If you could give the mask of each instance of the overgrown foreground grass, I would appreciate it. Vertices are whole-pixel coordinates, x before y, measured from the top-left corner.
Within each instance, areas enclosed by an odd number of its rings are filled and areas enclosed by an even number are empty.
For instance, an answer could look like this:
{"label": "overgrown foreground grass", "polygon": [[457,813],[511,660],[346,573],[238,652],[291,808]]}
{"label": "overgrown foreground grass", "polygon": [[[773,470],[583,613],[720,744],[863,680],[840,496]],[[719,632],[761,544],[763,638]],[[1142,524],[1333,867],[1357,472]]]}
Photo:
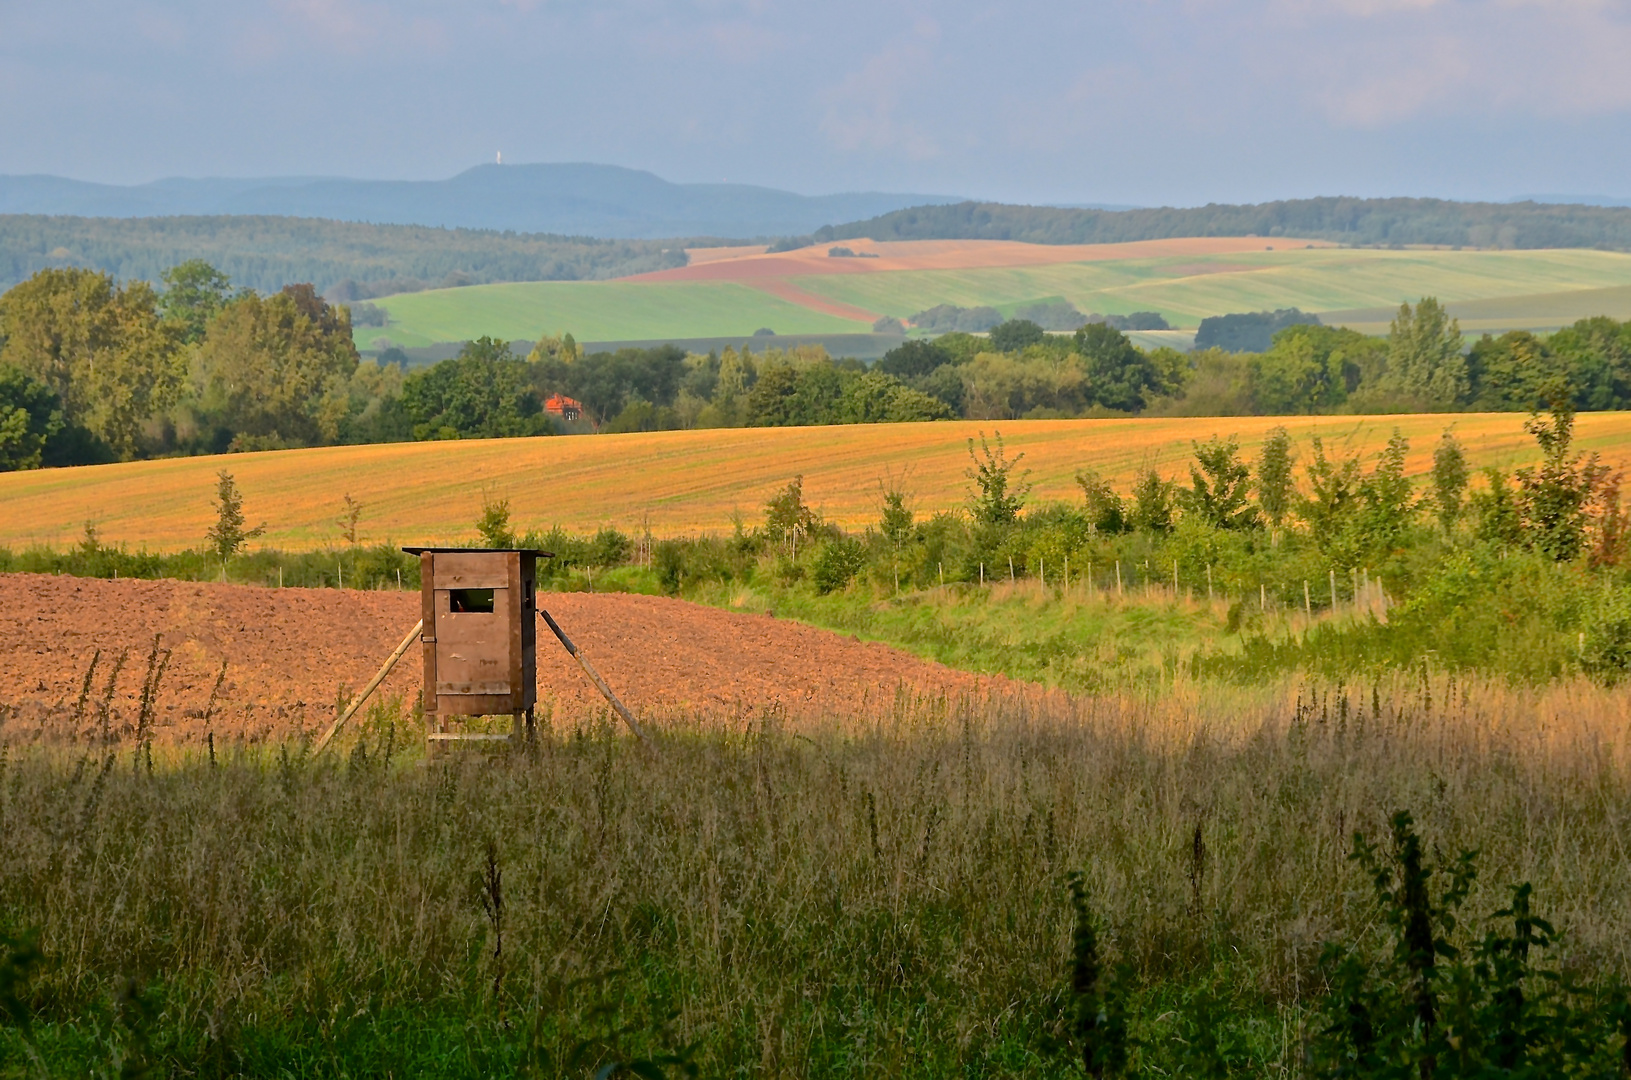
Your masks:
{"label": "overgrown foreground grass", "polygon": [[[9,748],[0,779],[0,909],[14,944],[0,982],[9,1075],[133,1074],[142,1065],[184,1076],[588,1076],[613,1062],[689,1052],[701,1075],[1078,1076],[1080,1059],[1051,1047],[1070,1008],[1071,874],[1079,871],[1107,966],[1122,967],[1134,1073],[1298,1075],[1325,991],[1321,946],[1340,939],[1367,955],[1390,948],[1369,880],[1347,858],[1355,831],[1384,844],[1391,813],[1409,807],[1429,853],[1480,852],[1466,912],[1493,913],[1521,880],[1562,933],[1561,967],[1588,984],[1631,973],[1630,757],[1624,700],[1583,686],[1530,693],[1433,683],[1367,690],[1195,700],[1181,690],[1152,702],[1102,700],[1047,712],[1003,702],[902,705],[890,720],[787,730],[774,719],[668,727],[649,751],[606,727],[547,734],[529,754],[422,762],[403,730],[387,725],[341,753],[313,759],[302,745],[187,755],[123,746]],[[30,929],[42,958],[30,969],[15,962]],[[1478,936],[1486,924],[1468,916],[1458,934]]]}

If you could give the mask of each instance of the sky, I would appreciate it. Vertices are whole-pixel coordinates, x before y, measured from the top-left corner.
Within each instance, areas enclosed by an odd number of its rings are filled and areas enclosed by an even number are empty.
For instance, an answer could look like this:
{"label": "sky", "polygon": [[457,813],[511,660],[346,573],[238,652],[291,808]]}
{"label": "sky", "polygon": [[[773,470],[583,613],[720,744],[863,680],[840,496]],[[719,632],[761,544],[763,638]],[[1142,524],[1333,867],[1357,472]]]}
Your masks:
{"label": "sky", "polygon": [[45,173],[123,184],[165,177],[325,175],[395,179],[440,179],[482,162],[589,161],[647,169],[671,180],[755,183],[811,194],[864,190],[946,194],[1021,202],[1193,205],[1331,194],[1499,199],[1534,193],[1631,197],[1631,0],[819,0],[53,0],[0,0],[0,174]]}

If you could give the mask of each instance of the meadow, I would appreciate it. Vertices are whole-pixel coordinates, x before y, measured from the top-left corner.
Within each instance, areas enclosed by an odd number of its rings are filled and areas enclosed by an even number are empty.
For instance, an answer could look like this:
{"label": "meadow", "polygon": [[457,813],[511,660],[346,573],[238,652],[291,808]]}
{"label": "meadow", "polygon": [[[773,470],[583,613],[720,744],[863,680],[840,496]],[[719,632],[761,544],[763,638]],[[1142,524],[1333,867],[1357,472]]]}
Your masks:
{"label": "meadow", "polygon": [[[866,324],[795,302],[842,304],[862,315],[905,317],[938,305],[993,306],[1007,314],[1026,304],[1063,298],[1084,312],[1158,311],[1176,327],[1194,329],[1205,316],[1293,307],[1323,313],[1368,332],[1384,332],[1397,304],[1433,295],[1465,315],[1469,331],[1557,327],[1594,314],[1631,317],[1631,254],[1583,250],[1504,251],[1424,249],[1390,250],[1295,246],[1279,239],[1254,251],[1205,252],[1047,263],[893,270],[894,259],[856,272],[800,274],[795,252],[780,270],[749,254],[663,275],[662,281],[552,282],[476,286],[394,296],[375,301],[391,314],[389,327],[359,327],[355,336],[364,348],[380,336],[405,347],[469,339],[485,334],[523,340],[568,329],[580,340],[631,340],[748,334],[765,325],[781,333],[841,333],[867,329]],[[1083,258],[1085,249],[1059,249],[1059,258]],[[780,289],[788,299],[752,286]],[[956,251],[938,257],[954,265]]]}
{"label": "meadow", "polygon": [[[1444,939],[1468,948],[1519,881],[1533,884],[1535,909],[1563,934],[1554,956],[1535,946],[1535,964],[1594,986],[1631,974],[1631,859],[1619,838],[1631,814],[1625,698],[1576,685],[1535,692],[1407,678],[1374,687],[1273,686],[1223,695],[1179,682],[1158,699],[1107,698],[1041,709],[1003,701],[900,700],[891,719],[789,729],[773,714],[694,718],[662,728],[650,753],[601,724],[548,732],[526,755],[419,765],[415,738],[383,707],[342,754],[313,758],[302,744],[252,748],[222,737],[186,753],[107,743],[11,753],[4,759],[0,873],[7,1018],[0,1032],[6,1075],[379,1076],[744,1076],[1059,1077],[1080,1075],[1081,927],[1091,926],[1104,1001],[1126,1027],[1129,1075],[1323,1076],[1308,1054],[1329,1021],[1330,943],[1382,957],[1390,939],[1363,868],[1348,860],[1355,833],[1386,845],[1389,814],[1407,807],[1439,864],[1476,849],[1465,927]],[[1481,1034],[1453,1007],[1448,996],[1440,1025],[1470,1043]],[[1612,1076],[1620,1038],[1603,1027],[1599,1068],[1579,1075]],[[1547,992],[1537,984],[1529,1008],[1543,1020]],[[1082,913],[1070,903],[1071,875],[1081,874]]]}
{"label": "meadow", "polygon": [[867,324],[815,311],[735,282],[663,283],[613,281],[511,283],[432,290],[385,297],[373,302],[389,312],[389,326],[355,328],[358,347],[371,348],[375,338],[386,337],[396,346],[415,347],[488,335],[508,340],[535,340],[543,334],[570,331],[581,341],[673,339],[749,335],[764,327],[782,334],[844,334],[870,331]]}
{"label": "meadow", "polygon": [[[361,501],[360,538],[366,543],[466,542],[485,501],[509,499],[517,528],[590,533],[604,525],[667,536],[729,532],[738,513],[751,525],[759,521],[764,502],[795,475],[804,475],[804,495],[825,519],[845,527],[862,527],[877,519],[880,482],[895,477],[922,516],[961,506],[967,488],[968,440],[1000,431],[1011,455],[1023,452],[1037,501],[1080,502],[1075,473],[1090,466],[1126,491],[1142,468],[1187,481],[1193,441],[1238,434],[1244,455],[1250,459],[1266,433],[1283,424],[1299,442],[1317,433],[1335,448],[1373,456],[1397,429],[1412,442],[1406,472],[1418,478],[1427,471],[1434,442],[1452,427],[1475,467],[1509,467],[1537,456],[1519,413],[1439,415],[1056,420],[673,431],[583,437],[382,444],[183,458],[0,474],[0,498],[9,510],[0,524],[0,547],[73,545],[91,521],[104,542],[165,552],[197,547],[211,522],[217,471],[228,468],[243,491],[249,524],[266,523],[263,545],[298,550],[339,543],[344,496]],[[1631,464],[1631,413],[1583,413],[1576,419],[1577,446],[1617,466]]]}
{"label": "meadow", "polygon": [[[1499,333],[1511,328],[1550,329],[1561,327],[1611,311],[1631,312],[1631,286],[1613,286],[1604,288],[1571,289],[1566,291],[1504,296],[1491,299],[1454,301],[1445,306],[1459,321],[1466,334]],[[1395,306],[1327,313],[1327,321],[1345,325],[1366,334],[1386,335],[1397,310]]]}
{"label": "meadow", "polygon": [[[1631,286],[1631,255],[1591,251],[1479,251],[1315,248],[1023,267],[819,276],[797,279],[800,288],[883,314],[905,317],[938,304],[1010,306],[1059,296],[1083,311],[1122,315],[1133,311],[1160,311],[1174,326],[1193,327],[1210,315],[1296,307],[1313,313],[1389,306],[1431,295],[1445,302],[1482,301],[1492,306],[1481,318],[1541,317],[1543,327],[1571,322],[1515,298]],[[1612,313],[1604,303],[1625,314],[1626,293],[1590,296],[1590,314]]]}
{"label": "meadow", "polygon": [[[735,532],[689,540],[553,531],[519,538],[557,550],[540,587],[659,591],[882,639],[956,666],[1043,682],[929,695],[905,685],[867,707],[794,715],[777,697],[644,716],[655,739],[637,743],[604,712],[544,712],[538,738],[502,752],[423,758],[419,710],[400,695],[378,699],[328,753],[313,753],[310,736],[245,732],[212,694],[184,740],[154,727],[172,708],[155,637],[130,726],[105,722],[119,677],[85,674],[52,719],[0,700],[0,1075],[772,1077],[1213,1077],[1622,1076],[1631,1060],[1631,854],[1620,839],[1631,818],[1631,612],[1622,517],[1574,510],[1586,545],[1553,554],[1556,501],[1479,499],[1450,525],[1424,514],[1409,488],[1445,418],[1430,416],[1408,455],[1370,455],[1396,418],[1345,418],[1355,498],[1309,500],[1278,528],[1213,523],[1204,503],[1183,500],[1177,523],[1115,526],[1103,492],[1068,509],[1035,501],[995,518],[990,464],[972,515],[911,517],[864,491],[865,532],[845,535],[810,518],[785,480],[795,444],[734,443],[723,448],[777,470],[777,500],[750,509]],[[1063,498],[1090,429],[1106,449],[1089,463],[1133,469],[1164,446],[1170,471],[1186,463],[1192,428],[1017,424]],[[110,577],[215,570],[205,552],[140,557],[87,539],[71,551],[5,553],[5,567]],[[913,480],[951,505],[967,458],[956,424],[877,429],[875,452],[925,430],[944,440]],[[1456,417],[1471,464],[1534,458],[1534,442],[1508,415]],[[414,588],[414,564],[386,545],[345,549],[351,588]],[[671,439],[647,462],[625,452],[598,466],[641,474],[705,461]],[[1586,414],[1576,448],[1625,448],[1622,415]],[[530,522],[489,501],[480,538],[503,545]],[[448,452],[623,443],[587,438],[430,446]],[[237,556],[233,576],[268,584],[274,550]],[[1547,490],[1610,489],[1565,461]],[[291,462],[309,486],[318,451],[232,459]],[[570,491],[593,490],[559,461],[540,466]],[[298,569],[320,575],[342,552],[326,548]],[[722,664],[773,666],[723,647]],[[364,471],[416,477],[402,461]]]}

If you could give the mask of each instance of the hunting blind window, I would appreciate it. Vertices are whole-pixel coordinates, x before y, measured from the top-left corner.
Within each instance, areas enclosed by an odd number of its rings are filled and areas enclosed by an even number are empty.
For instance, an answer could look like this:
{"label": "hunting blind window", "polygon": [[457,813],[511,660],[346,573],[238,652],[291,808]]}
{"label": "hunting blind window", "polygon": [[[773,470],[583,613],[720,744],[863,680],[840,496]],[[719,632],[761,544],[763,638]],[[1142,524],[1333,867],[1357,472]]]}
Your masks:
{"label": "hunting blind window", "polygon": [[492,614],[495,610],[495,589],[449,589],[449,611],[453,613],[483,613]]}

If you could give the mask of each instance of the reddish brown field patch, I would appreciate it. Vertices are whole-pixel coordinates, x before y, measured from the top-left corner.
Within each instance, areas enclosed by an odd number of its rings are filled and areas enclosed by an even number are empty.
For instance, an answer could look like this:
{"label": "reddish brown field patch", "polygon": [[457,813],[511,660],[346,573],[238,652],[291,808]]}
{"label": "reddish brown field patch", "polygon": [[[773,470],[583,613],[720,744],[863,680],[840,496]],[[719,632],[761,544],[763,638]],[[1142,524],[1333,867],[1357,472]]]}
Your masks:
{"label": "reddish brown field patch", "polygon": [[[135,733],[154,637],[171,655],[156,696],[151,722],[156,742],[197,744],[212,730],[218,739],[255,741],[322,731],[335,718],[338,695],[359,690],[418,618],[418,593],[285,589],[170,581],[113,581],[5,573],[0,580],[0,733],[6,741],[94,741],[106,734],[127,740]],[[648,719],[701,715],[724,723],[777,714],[793,721],[866,718],[888,714],[899,694],[933,697],[1037,691],[1026,684],[956,671],[888,648],[773,617],[722,611],[668,598],[613,594],[544,594],[545,603],[629,706]],[[540,715],[569,724],[599,713],[605,706],[571,658],[541,628],[538,669]],[[420,689],[420,669],[412,651],[381,688],[410,702]],[[76,708],[87,670],[100,651],[83,711]],[[211,716],[204,715],[224,659],[227,672]],[[109,680],[119,655],[125,657],[109,697]]]}
{"label": "reddish brown field patch", "polygon": [[797,286],[790,279],[767,277],[742,282],[750,287],[810,309],[844,318],[865,321],[874,321],[879,317],[878,313],[812,293]]}
{"label": "reddish brown field patch", "polygon": [[[691,266],[633,276],[625,280],[650,281],[727,280],[753,284],[767,278],[914,270],[944,270],[1013,267],[1113,260],[1213,256],[1263,251],[1270,246],[1287,249],[1307,246],[1328,247],[1329,243],[1280,238],[1270,241],[1252,237],[1202,237],[1087,245],[1045,245],[1011,241],[949,240],[875,242],[865,238],[771,254],[756,248],[693,249]],[[826,253],[836,245],[870,257],[832,258]]]}

